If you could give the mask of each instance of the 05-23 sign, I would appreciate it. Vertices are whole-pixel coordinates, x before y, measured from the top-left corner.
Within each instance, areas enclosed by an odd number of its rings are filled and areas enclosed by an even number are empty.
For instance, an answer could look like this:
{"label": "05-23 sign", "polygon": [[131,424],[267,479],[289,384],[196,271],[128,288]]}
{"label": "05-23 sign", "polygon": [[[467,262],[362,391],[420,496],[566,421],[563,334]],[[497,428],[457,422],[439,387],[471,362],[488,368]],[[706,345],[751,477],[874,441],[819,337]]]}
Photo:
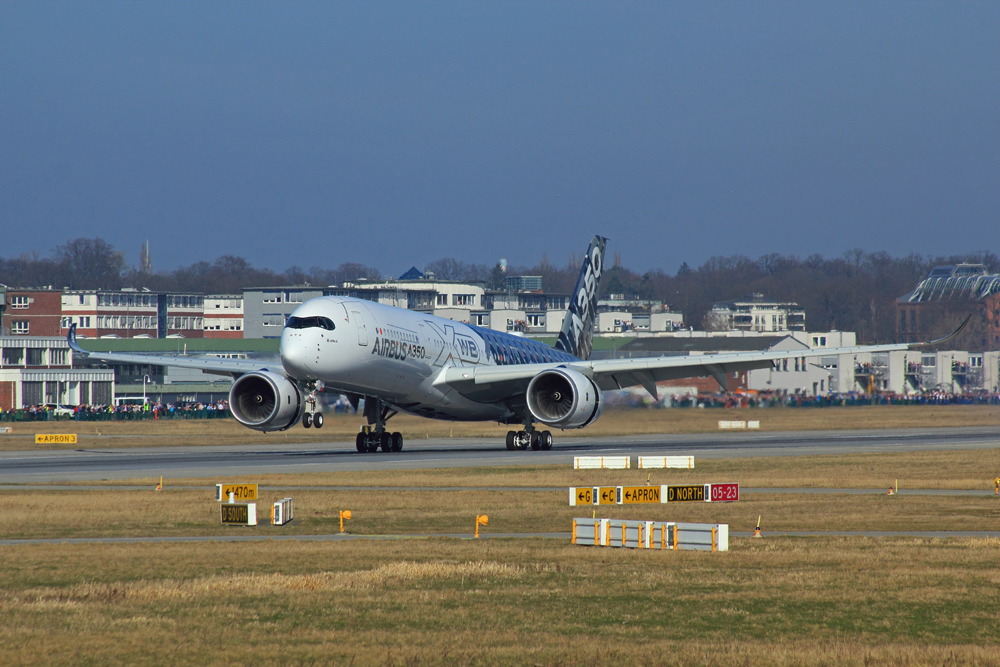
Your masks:
{"label": "05-23 sign", "polygon": [[709,485],[711,489],[710,496],[711,502],[735,502],[740,500],[739,487],[739,483],[717,483]]}

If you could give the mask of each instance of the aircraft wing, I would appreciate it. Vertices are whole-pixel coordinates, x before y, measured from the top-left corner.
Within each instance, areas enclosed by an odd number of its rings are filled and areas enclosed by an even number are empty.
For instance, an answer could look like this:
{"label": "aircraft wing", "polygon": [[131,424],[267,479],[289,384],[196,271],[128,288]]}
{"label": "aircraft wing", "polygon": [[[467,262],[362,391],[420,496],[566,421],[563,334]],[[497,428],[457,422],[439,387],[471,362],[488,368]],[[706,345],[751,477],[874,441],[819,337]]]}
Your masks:
{"label": "aircraft wing", "polygon": [[936,340],[925,342],[782,351],[768,351],[688,355],[627,359],[596,360],[504,366],[452,367],[445,369],[436,381],[437,386],[448,385],[468,398],[484,402],[505,400],[526,392],[528,384],[538,373],[557,367],[572,369],[592,378],[601,390],[611,390],[634,386],[643,386],[655,399],[657,395],[655,382],[692,377],[713,377],[725,388],[728,374],[771,367],[775,361],[796,358],[809,358],[847,354],[899,351],[942,343],[958,334],[969,321],[970,315],[952,334]]}
{"label": "aircraft wing", "polygon": [[88,359],[137,364],[148,364],[197,369],[211,374],[238,376],[251,371],[264,370],[285,374],[280,361],[258,361],[242,359],[228,359],[208,357],[197,357],[177,355],[161,355],[106,352],[91,352],[82,348],[77,341],[75,330],[76,325],[72,324],[67,337],[68,344],[75,354]]}

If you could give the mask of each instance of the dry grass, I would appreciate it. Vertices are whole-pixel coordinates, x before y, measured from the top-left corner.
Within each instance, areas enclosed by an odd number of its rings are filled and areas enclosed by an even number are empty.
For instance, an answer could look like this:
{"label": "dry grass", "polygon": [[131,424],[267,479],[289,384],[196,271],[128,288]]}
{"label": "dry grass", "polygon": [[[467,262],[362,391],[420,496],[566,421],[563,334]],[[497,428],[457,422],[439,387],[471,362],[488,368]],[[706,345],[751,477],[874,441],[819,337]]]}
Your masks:
{"label": "dry grass", "polygon": [[1000,604],[995,597],[997,540],[830,539],[737,540],[726,554],[644,552],[587,548],[538,540],[467,542],[449,540],[414,543],[303,543],[44,546],[0,547],[0,664],[203,664],[222,661],[239,664],[472,665],[738,664],[745,665],[1000,665]]}
{"label": "dry grass", "polygon": [[[351,509],[353,517],[346,527],[355,534],[423,534],[472,533],[475,515],[486,513],[491,518],[488,531],[504,533],[527,532],[568,532],[573,517],[598,515],[618,518],[729,523],[733,531],[750,531],[761,514],[766,530],[980,530],[1000,527],[1000,500],[995,496],[915,496],[775,494],[745,492],[739,503],[679,503],[664,505],[569,507],[568,491],[410,490],[381,491],[360,487],[355,490],[263,490],[257,516],[263,525],[268,522],[271,503],[289,494],[294,498],[296,523],[284,526],[222,527],[212,488],[168,487],[164,490],[86,490],[63,487],[46,490],[0,491],[0,536],[7,538],[33,538],[244,534],[261,535],[338,533],[340,510]],[[622,483],[622,475],[601,475],[606,481]],[[513,472],[509,481],[518,482]]]}
{"label": "dry grass", "polygon": [[[559,432],[559,438],[582,436],[599,437],[644,434],[718,432],[718,420],[760,420],[762,431],[920,428],[1000,425],[1000,406],[949,406],[884,406],[820,408],[609,410],[593,425],[585,429]],[[364,421],[359,415],[327,415],[322,431],[295,427],[286,432],[263,434],[244,428],[234,420],[170,420],[134,422],[67,422],[13,423],[14,435],[0,436],[0,450],[59,448],[120,448],[124,447],[229,445],[345,441],[352,440]],[[392,428],[405,434],[407,438],[488,437],[501,440],[509,427],[488,423],[464,423],[444,422],[402,415],[392,419]],[[34,445],[33,435],[37,433],[78,433],[78,445]]]}
{"label": "dry grass", "polygon": [[[574,547],[568,541],[535,539],[466,541],[439,538],[401,541],[0,545],[0,665],[138,665],[227,663],[253,665],[731,665],[1000,665],[1000,608],[997,539],[837,538],[773,538],[768,530],[995,529],[1000,525],[1000,499],[992,496],[954,497],[749,494],[737,504],[686,504],[596,508],[602,516],[728,522],[733,530],[749,530],[762,513],[765,540],[732,539],[730,553],[644,551]],[[0,537],[335,533],[338,509],[352,509],[352,533],[472,533],[475,514],[489,513],[487,532],[568,531],[572,516],[589,516],[589,508],[569,508],[567,491],[459,491],[295,490],[296,522],[286,527],[222,528],[212,487],[177,487],[168,481],[165,491],[100,489],[0,491]],[[700,461],[695,471],[658,472],[668,480],[782,481],[789,479],[865,481],[888,470],[905,470],[912,478],[937,478],[943,486],[994,474],[1000,450]],[[384,484],[545,486],[552,480],[615,483],[646,480],[643,471],[575,471],[548,466],[523,469],[284,475],[243,481],[292,484]],[[261,505],[288,494],[266,489]]]}

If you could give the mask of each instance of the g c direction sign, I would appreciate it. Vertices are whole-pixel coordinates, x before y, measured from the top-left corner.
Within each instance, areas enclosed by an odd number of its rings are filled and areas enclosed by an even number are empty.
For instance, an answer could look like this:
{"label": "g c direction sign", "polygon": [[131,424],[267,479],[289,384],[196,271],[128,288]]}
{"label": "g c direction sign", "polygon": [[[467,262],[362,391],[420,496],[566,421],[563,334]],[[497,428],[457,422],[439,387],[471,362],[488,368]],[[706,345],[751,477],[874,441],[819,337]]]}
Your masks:
{"label": "g c direction sign", "polygon": [[621,487],[610,487],[569,487],[569,502],[570,506],[593,504],[594,505],[621,504]]}

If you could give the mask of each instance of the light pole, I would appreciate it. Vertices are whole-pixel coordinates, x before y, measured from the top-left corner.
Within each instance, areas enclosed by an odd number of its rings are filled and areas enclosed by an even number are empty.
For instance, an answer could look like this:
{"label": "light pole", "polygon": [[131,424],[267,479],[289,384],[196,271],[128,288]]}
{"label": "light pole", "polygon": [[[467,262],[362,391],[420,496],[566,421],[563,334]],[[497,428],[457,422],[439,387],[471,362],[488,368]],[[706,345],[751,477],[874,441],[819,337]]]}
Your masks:
{"label": "light pole", "polygon": [[151,382],[151,377],[147,374],[143,376],[143,405],[145,405],[147,401],[146,398],[146,385],[147,381]]}

